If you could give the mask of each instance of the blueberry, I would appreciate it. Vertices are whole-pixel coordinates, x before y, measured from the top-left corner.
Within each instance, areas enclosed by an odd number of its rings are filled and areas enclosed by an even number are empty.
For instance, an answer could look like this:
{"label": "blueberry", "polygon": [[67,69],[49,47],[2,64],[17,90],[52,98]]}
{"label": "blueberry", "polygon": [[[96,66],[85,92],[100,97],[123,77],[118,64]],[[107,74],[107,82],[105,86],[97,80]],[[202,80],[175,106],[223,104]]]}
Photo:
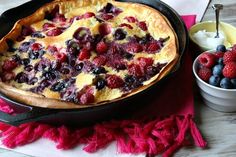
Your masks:
{"label": "blueberry", "polygon": [[232,79],[231,78],[231,82],[232,84],[234,89],[236,89],[236,78]]}
{"label": "blueberry", "polygon": [[97,74],[106,73],[106,71],[104,67],[96,67],[98,68],[94,68],[93,73],[93,74]]}
{"label": "blueberry", "polygon": [[21,64],[25,66],[27,66],[30,62],[31,61],[27,58],[23,58],[25,59],[22,59]]}
{"label": "blueberry", "polygon": [[125,58],[129,60],[132,58],[133,58],[134,55],[130,53],[126,52],[125,54],[124,52],[124,56],[123,54],[124,58]]}
{"label": "blueberry", "polygon": [[224,63],[223,62],[223,58],[219,58],[217,61],[219,65],[220,64],[223,65]]}
{"label": "blueberry", "polygon": [[96,89],[100,90],[104,88],[106,85],[106,81],[102,79],[98,79],[96,83],[95,82]]}
{"label": "blueberry", "polygon": [[19,83],[27,83],[28,81],[28,79],[27,74],[26,74],[22,72],[20,73],[18,73],[15,78],[15,80]]}
{"label": "blueberry", "polygon": [[148,67],[147,68],[147,74],[152,77],[153,76],[157,74],[157,72],[158,74],[160,70],[156,67],[154,66],[150,66]]}
{"label": "blueberry", "polygon": [[220,52],[218,51],[222,52],[226,52],[227,51],[225,46],[223,45],[218,45],[216,49],[216,51],[217,51]]}
{"label": "blueberry", "polygon": [[31,35],[31,37],[40,38],[44,38],[45,36],[40,33],[42,32],[39,31],[35,31],[37,32],[33,32]]}
{"label": "blueberry", "polygon": [[37,77],[33,77],[28,83],[28,84],[33,85],[38,81],[38,78]]}
{"label": "blueberry", "polygon": [[233,86],[229,78],[223,78],[220,82],[220,87],[223,88],[227,89],[231,89]]}
{"label": "blueberry", "polygon": [[19,50],[19,52],[27,52],[29,48],[31,43],[29,42],[24,42],[20,45]]}
{"label": "blueberry", "polygon": [[72,40],[67,40],[66,43],[67,47],[67,51],[73,54],[75,54],[75,55],[79,53],[80,49],[80,47],[78,43],[71,39]]}
{"label": "blueberry", "polygon": [[17,55],[14,55],[12,56],[12,60],[20,64],[21,63],[21,59],[19,55],[15,54]]}
{"label": "blueberry", "polygon": [[121,40],[125,39],[127,34],[123,29],[120,28],[116,30],[114,34],[114,38],[117,40]]}
{"label": "blueberry", "polygon": [[53,80],[57,77],[55,73],[51,71],[46,71],[48,72],[44,72],[43,75],[44,78],[49,80]]}
{"label": "blueberry", "polygon": [[29,58],[35,60],[33,59],[38,59],[39,55],[39,53],[38,52],[30,51],[29,56]]}
{"label": "blueberry", "polygon": [[219,86],[220,82],[220,79],[222,79],[218,76],[213,76],[215,75],[211,76],[209,80],[209,84],[215,86]]}
{"label": "blueberry", "polygon": [[213,67],[213,75],[217,76],[221,76],[222,75],[222,71],[224,66],[220,64],[216,65]]}
{"label": "blueberry", "polygon": [[136,81],[134,80],[136,80],[134,76],[130,75],[127,75],[127,77],[126,75],[124,79],[126,83],[132,83]]}
{"label": "blueberry", "polygon": [[81,71],[83,68],[84,64],[82,62],[78,64],[75,66],[75,68],[77,71]]}
{"label": "blueberry", "polygon": [[65,83],[63,82],[58,82],[54,84],[53,84],[51,88],[52,91],[60,91],[64,89],[65,87]]}
{"label": "blueberry", "polygon": [[29,65],[25,66],[24,70],[30,72],[32,69],[33,71],[33,66],[32,65]]}

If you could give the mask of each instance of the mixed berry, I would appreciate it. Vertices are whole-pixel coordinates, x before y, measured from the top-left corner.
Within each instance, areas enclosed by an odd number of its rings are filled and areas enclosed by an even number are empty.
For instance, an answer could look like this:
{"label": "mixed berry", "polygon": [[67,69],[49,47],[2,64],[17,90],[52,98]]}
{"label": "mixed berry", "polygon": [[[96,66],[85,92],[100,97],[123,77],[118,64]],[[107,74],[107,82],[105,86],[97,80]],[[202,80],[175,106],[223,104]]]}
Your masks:
{"label": "mixed berry", "polygon": [[[2,62],[1,81],[14,85],[16,84],[27,84],[28,90],[35,93],[43,94],[46,88],[53,92],[59,93],[60,97],[59,99],[76,103],[83,104],[93,103],[96,99],[95,92],[108,89],[112,90],[117,89],[124,93],[130,92],[134,89],[142,86],[144,82],[148,80],[160,72],[167,63],[163,63],[155,62],[152,56],[160,52],[168,38],[155,39],[148,31],[148,26],[146,22],[138,20],[136,17],[130,16],[125,17],[122,22],[116,28],[112,28],[110,21],[124,11],[114,6],[110,2],[97,13],[89,12],[70,18],[59,12],[59,6],[55,7],[52,11],[45,14],[45,20],[40,29],[30,26],[23,26],[21,33],[17,39],[18,44],[11,40],[7,41],[9,56]],[[99,23],[98,34],[93,34],[90,28],[83,26],[79,26],[71,35],[71,39],[66,40],[64,46],[59,46],[56,44],[47,45],[41,41],[45,39],[54,39],[58,36],[67,31],[74,22],[81,20],[90,20],[93,19]],[[76,83],[78,82],[77,77],[81,74],[88,74],[93,76],[92,83],[86,85],[79,89]],[[212,67],[216,62],[216,58],[206,54],[207,55],[201,57],[201,64],[208,69]],[[128,33],[127,29],[133,29],[135,26],[145,33],[142,37]],[[214,74],[224,73],[222,74],[229,75],[224,69],[223,72],[218,71],[220,67],[216,67]],[[212,73],[208,76],[204,70],[200,75],[209,77],[206,81],[209,79]],[[138,57],[134,56],[139,53],[145,54]],[[229,69],[226,64],[225,69]]]}
{"label": "mixed berry", "polygon": [[236,45],[234,45],[232,49],[227,50],[225,46],[224,45],[221,45],[217,46],[216,51],[212,53],[208,52],[206,52],[200,55],[198,59],[199,66],[197,72],[199,77],[204,81],[214,86],[223,88],[228,89],[236,89]]}

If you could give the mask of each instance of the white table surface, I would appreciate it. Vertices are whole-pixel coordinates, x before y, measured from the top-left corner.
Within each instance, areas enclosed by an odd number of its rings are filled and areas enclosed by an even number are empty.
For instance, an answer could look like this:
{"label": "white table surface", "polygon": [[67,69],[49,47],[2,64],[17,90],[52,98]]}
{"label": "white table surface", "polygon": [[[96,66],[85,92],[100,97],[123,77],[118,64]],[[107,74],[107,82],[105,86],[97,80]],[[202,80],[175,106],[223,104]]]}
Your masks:
{"label": "white table surface", "polygon": [[[185,148],[176,153],[176,157],[206,157],[236,157],[236,113],[223,113],[217,112],[205,106],[198,95],[195,96],[196,120],[198,125],[204,136],[208,142],[209,148],[204,150],[195,147],[191,148]],[[236,26],[236,14],[235,16],[236,8],[236,0],[212,0],[210,6],[215,3],[220,3],[224,4],[224,10],[221,16],[222,21],[230,23]],[[28,1],[29,0],[0,0],[0,13],[4,12],[3,11]],[[28,157],[30,156],[19,153],[16,153],[14,150],[12,151],[0,148],[0,157]],[[203,21],[208,20],[214,20],[214,15],[212,9],[209,7],[207,10],[203,19]],[[33,149],[28,151],[34,151]],[[76,156],[80,156],[79,154]]]}

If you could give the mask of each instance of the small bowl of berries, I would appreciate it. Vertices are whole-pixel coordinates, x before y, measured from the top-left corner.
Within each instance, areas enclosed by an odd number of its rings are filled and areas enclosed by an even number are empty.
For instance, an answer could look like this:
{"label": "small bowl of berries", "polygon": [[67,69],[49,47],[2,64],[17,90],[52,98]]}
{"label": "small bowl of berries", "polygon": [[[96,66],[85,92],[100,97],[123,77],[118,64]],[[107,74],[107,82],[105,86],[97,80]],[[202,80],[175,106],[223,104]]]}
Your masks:
{"label": "small bowl of berries", "polygon": [[228,49],[223,45],[218,45],[216,50],[211,50],[200,54],[195,60],[193,64],[193,72],[196,78],[197,85],[199,86],[200,92],[202,96],[203,100],[207,106],[218,111],[227,112],[236,112],[236,45],[229,49]]}

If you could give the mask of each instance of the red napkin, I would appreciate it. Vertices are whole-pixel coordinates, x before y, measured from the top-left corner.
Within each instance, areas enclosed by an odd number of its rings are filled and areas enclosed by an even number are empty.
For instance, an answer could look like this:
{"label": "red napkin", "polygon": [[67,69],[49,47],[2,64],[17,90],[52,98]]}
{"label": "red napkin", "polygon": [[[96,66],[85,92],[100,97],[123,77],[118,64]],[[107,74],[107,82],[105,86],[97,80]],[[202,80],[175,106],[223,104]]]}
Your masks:
{"label": "red napkin", "polygon": [[[64,126],[56,127],[45,124],[42,124],[34,122],[23,124],[18,127],[7,125],[9,124],[0,123],[0,130],[3,144],[8,147],[12,148],[33,142],[43,137],[51,140],[57,143],[57,149],[70,149],[80,144],[85,144],[84,150],[91,153],[95,152],[99,149],[103,148],[113,141],[117,141],[118,152],[123,153],[145,153],[149,156],[161,154],[165,157],[171,156],[176,150],[184,146],[192,143],[191,136],[194,141],[196,146],[205,147],[206,143],[203,139],[193,120],[194,112],[193,92],[192,85],[193,81],[191,68],[192,64],[190,53],[185,53],[183,57],[183,62],[179,71],[165,83],[165,87],[161,91],[157,91],[158,98],[144,109],[135,113],[135,118],[123,120],[113,120],[97,124],[87,128],[80,128],[74,129]],[[182,16],[188,28],[194,24],[196,15]],[[14,112],[5,101],[0,100],[0,108],[3,112],[12,113]],[[148,113],[148,118],[146,113]]]}

